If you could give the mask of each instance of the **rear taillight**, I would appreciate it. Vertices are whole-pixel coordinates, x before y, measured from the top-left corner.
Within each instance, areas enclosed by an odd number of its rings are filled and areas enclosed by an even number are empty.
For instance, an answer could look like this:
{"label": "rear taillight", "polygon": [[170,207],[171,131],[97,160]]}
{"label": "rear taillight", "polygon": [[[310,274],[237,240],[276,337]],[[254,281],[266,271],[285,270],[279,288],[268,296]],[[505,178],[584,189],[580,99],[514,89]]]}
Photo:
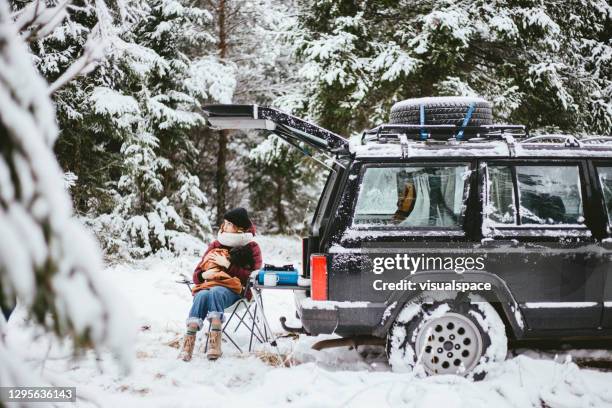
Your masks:
{"label": "rear taillight", "polygon": [[311,295],[312,300],[327,300],[327,259],[325,255],[311,255],[310,260]]}

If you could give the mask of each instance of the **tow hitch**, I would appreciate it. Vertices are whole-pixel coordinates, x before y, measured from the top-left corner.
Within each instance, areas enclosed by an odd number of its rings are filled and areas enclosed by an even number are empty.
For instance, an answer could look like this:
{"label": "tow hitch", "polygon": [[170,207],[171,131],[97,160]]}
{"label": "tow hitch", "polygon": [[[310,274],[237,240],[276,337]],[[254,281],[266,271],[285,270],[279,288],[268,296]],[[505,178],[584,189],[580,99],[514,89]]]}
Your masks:
{"label": "tow hitch", "polygon": [[286,331],[290,333],[304,334],[308,334],[303,327],[296,328],[292,327],[286,325],[286,317],[282,316],[279,318],[282,328]]}

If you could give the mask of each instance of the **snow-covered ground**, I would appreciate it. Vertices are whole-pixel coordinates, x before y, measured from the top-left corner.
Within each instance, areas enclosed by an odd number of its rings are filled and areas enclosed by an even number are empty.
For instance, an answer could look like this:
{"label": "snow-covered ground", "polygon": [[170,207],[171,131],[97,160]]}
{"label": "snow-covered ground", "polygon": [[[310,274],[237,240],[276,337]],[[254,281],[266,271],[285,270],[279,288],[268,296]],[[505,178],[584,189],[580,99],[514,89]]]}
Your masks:
{"label": "snow-covered ground", "polygon": [[[151,258],[131,264],[118,264],[107,267],[105,277],[126,300],[126,316],[133,314],[136,318],[135,360],[130,375],[122,375],[110,355],[86,355],[80,359],[71,359],[69,344],[59,344],[47,335],[42,335],[24,319],[23,311],[18,308],[9,324],[8,341],[12,349],[21,352],[33,369],[47,376],[61,377],[77,386],[77,393],[104,407],[229,407],[238,406],[261,407],[292,405],[298,407],[359,406],[461,407],[612,407],[612,374],[578,367],[570,355],[612,358],[611,352],[594,352],[574,351],[559,355],[526,351],[495,366],[484,381],[474,382],[455,376],[420,378],[391,372],[380,349],[372,347],[360,352],[343,348],[314,351],[309,346],[325,337],[280,338],[278,349],[260,345],[255,353],[241,354],[229,343],[224,343],[224,356],[216,362],[206,361],[201,337],[192,362],[186,363],[177,359],[179,350],[171,345],[182,336],[191,298],[186,286],[175,283],[182,272],[189,277],[198,257]],[[258,237],[266,263],[299,263],[301,245],[298,239],[287,237]],[[273,331],[283,334],[278,318],[286,315],[289,325],[297,325],[292,292],[269,291],[264,294],[265,306]],[[238,341],[246,348],[249,339],[242,328],[237,334]],[[282,355],[287,364],[273,365],[275,354]],[[88,406],[83,400],[79,405]]]}

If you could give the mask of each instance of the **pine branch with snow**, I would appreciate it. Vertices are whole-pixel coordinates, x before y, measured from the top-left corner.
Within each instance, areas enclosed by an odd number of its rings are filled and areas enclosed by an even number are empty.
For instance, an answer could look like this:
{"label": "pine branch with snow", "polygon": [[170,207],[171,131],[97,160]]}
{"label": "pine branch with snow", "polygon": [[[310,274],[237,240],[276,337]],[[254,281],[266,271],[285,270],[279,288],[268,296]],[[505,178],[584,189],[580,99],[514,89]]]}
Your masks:
{"label": "pine branch with snow", "polygon": [[390,3],[377,1],[361,3],[339,0],[327,0],[314,3],[302,2],[299,29],[295,33],[296,52],[301,64],[301,76],[308,80],[304,99],[305,113],[317,119],[322,125],[343,133],[357,132],[387,119],[388,108],[396,101],[412,97],[443,95],[480,95],[492,101],[498,121],[526,124],[532,129],[555,128],[566,132],[600,134],[610,133],[612,98],[609,67],[612,9],[609,4],[598,0],[567,4],[544,3],[530,6],[510,0],[493,3],[453,0],[407,4],[403,2]]}
{"label": "pine branch with snow", "polygon": [[[4,2],[0,6],[0,118],[0,132],[3,136],[0,143],[0,228],[2,235],[0,246],[0,303],[10,305],[15,297],[33,321],[59,336],[73,338],[76,352],[85,347],[100,349],[108,347],[114,352],[123,368],[130,368],[132,322],[116,294],[101,277],[102,264],[100,251],[93,237],[73,216],[70,200],[64,186],[63,175],[52,150],[58,134],[54,108],[48,96],[48,87],[34,67],[28,50],[10,17],[8,6]],[[40,384],[41,380],[19,368],[19,359],[11,355],[4,342],[0,340],[0,382],[4,385]],[[3,316],[1,328],[5,329]]]}

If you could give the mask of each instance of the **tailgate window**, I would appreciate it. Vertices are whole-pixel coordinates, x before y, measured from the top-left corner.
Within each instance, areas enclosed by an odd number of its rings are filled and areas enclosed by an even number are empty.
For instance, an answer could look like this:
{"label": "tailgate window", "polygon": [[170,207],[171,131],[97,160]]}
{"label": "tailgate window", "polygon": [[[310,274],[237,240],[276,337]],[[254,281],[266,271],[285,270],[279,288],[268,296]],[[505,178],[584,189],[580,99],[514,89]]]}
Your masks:
{"label": "tailgate window", "polygon": [[372,225],[389,225],[403,227],[442,227],[446,228],[461,227],[463,220],[464,203],[467,193],[467,183],[469,172],[468,165],[454,165],[441,167],[434,166],[416,167],[399,166],[395,167],[367,167],[363,176],[352,222],[357,226]]}

